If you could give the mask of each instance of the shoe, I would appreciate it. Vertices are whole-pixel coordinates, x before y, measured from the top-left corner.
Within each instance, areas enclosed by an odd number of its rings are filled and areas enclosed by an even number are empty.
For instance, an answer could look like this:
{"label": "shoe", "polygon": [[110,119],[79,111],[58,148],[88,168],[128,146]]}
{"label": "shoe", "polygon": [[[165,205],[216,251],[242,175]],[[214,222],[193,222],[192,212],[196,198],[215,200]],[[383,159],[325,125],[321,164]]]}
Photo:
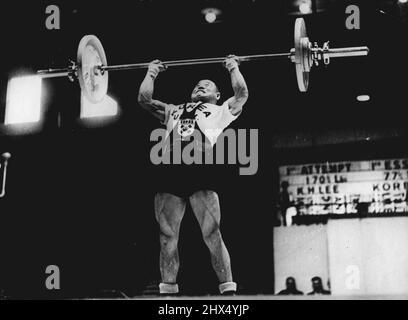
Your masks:
{"label": "shoe", "polygon": [[225,296],[235,296],[237,295],[236,291],[235,291],[229,290],[231,291],[225,291],[220,295]]}

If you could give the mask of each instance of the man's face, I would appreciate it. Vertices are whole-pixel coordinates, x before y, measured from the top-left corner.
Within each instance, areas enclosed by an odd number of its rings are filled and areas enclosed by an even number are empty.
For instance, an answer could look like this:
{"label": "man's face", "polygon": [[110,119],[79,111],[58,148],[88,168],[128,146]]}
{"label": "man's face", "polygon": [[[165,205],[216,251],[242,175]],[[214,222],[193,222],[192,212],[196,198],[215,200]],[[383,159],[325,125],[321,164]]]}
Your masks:
{"label": "man's face", "polygon": [[214,103],[214,104],[219,100],[220,96],[220,94],[215,83],[209,80],[202,80],[198,82],[198,83],[195,87],[192,92],[191,97],[192,102],[200,102],[198,101],[209,103]]}

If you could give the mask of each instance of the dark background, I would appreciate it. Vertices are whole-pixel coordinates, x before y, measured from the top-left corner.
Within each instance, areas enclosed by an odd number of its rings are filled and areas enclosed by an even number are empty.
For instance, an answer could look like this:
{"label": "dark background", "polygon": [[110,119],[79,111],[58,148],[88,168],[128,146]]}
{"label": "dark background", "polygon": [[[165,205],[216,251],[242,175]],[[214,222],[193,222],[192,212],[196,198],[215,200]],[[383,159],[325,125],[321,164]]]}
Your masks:
{"label": "dark background", "polygon": [[[137,105],[137,90],[144,76],[144,70],[110,73],[109,94],[120,103],[121,115],[117,121],[107,126],[88,128],[78,121],[80,90],[66,79],[45,80],[44,118],[37,132],[14,134],[5,126],[1,127],[0,151],[11,151],[6,198],[0,200],[0,285],[11,298],[100,297],[105,290],[119,290],[131,295],[141,294],[147,285],[160,281],[158,262],[159,248],[158,233],[153,210],[153,194],[160,180],[150,162],[150,132],[160,124]],[[406,16],[396,1],[315,1],[315,14],[306,16],[309,37],[320,44],[329,39],[332,47],[368,45],[371,51],[368,57],[335,60],[329,67],[314,68],[309,93],[298,93],[293,65],[284,60],[244,63],[240,66],[250,89],[250,97],[240,118],[232,124],[233,128],[259,129],[259,169],[255,176],[238,176],[238,168],[215,167],[214,175],[219,181],[223,236],[231,255],[234,277],[244,294],[273,293],[273,230],[274,200],[278,182],[277,165],[285,163],[302,163],[310,161],[351,160],[406,156],[406,77],[408,49]],[[216,1],[223,13],[221,22],[209,25],[203,19],[200,10],[214,4],[210,1],[154,1],[16,1],[3,4],[0,15],[2,49],[0,71],[0,116],[4,117],[7,82],[9,77],[50,67],[66,67],[69,59],[75,58],[78,42],[84,34],[95,34],[102,41],[110,64],[147,62],[157,58],[163,60],[284,52],[293,47],[293,26],[297,10],[292,1]],[[217,281],[197,224],[189,208],[182,226],[180,244],[181,265],[179,283],[184,293],[189,295],[217,293]],[[155,97],[163,101],[180,103],[187,101],[193,86],[201,78],[211,78],[217,83],[225,99],[232,95],[227,72],[219,65],[171,68],[158,78]],[[52,264],[59,265],[61,272],[61,290],[52,292],[45,289],[45,267]],[[361,10],[361,30],[345,29],[345,8],[350,3],[359,5]],[[51,4],[57,4],[61,11],[61,30],[47,30],[45,8]],[[358,94],[370,94],[370,102],[362,103],[355,101]]]}

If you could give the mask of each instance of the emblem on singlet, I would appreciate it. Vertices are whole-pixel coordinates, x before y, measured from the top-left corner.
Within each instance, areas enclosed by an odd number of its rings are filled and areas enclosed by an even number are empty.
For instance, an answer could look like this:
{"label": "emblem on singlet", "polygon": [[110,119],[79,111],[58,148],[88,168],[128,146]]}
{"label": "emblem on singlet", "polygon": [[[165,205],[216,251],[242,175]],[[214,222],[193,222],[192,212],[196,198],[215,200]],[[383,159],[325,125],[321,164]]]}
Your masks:
{"label": "emblem on singlet", "polygon": [[[177,133],[183,138],[188,137],[193,134],[195,129],[199,129],[198,124],[197,126],[198,111],[202,111],[206,109],[205,105],[201,103],[197,104],[191,103],[187,103],[179,108],[182,109],[182,113],[178,115],[173,113],[173,119],[175,120],[179,119],[177,126]],[[208,116],[206,113],[205,115],[207,118]],[[206,112],[210,115],[211,113]]]}
{"label": "emblem on singlet", "polygon": [[185,138],[191,135],[194,131],[196,127],[197,112],[197,108],[194,108],[190,111],[188,111],[189,104],[183,106],[183,111],[179,118],[177,130],[178,134],[183,138]]}

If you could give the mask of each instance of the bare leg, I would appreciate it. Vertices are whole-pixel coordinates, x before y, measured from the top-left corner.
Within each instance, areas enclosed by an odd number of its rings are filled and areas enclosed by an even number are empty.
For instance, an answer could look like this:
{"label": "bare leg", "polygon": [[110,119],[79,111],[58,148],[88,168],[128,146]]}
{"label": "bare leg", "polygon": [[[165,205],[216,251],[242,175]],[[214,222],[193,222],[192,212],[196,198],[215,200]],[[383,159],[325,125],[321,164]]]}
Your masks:
{"label": "bare leg", "polygon": [[200,225],[202,231],[203,239],[210,251],[212,264],[220,283],[228,283],[232,282],[232,277],[230,257],[221,235],[220,228],[220,219],[221,217],[219,201],[217,194],[212,191],[199,191],[190,197],[190,202],[195,215]]}
{"label": "bare leg", "polygon": [[181,222],[184,215],[186,203],[183,199],[170,194],[161,193],[155,195],[155,211],[156,219],[160,227],[160,244],[161,248],[160,253],[160,269],[163,286],[165,284],[176,285],[179,264],[178,245],[179,233]]}

